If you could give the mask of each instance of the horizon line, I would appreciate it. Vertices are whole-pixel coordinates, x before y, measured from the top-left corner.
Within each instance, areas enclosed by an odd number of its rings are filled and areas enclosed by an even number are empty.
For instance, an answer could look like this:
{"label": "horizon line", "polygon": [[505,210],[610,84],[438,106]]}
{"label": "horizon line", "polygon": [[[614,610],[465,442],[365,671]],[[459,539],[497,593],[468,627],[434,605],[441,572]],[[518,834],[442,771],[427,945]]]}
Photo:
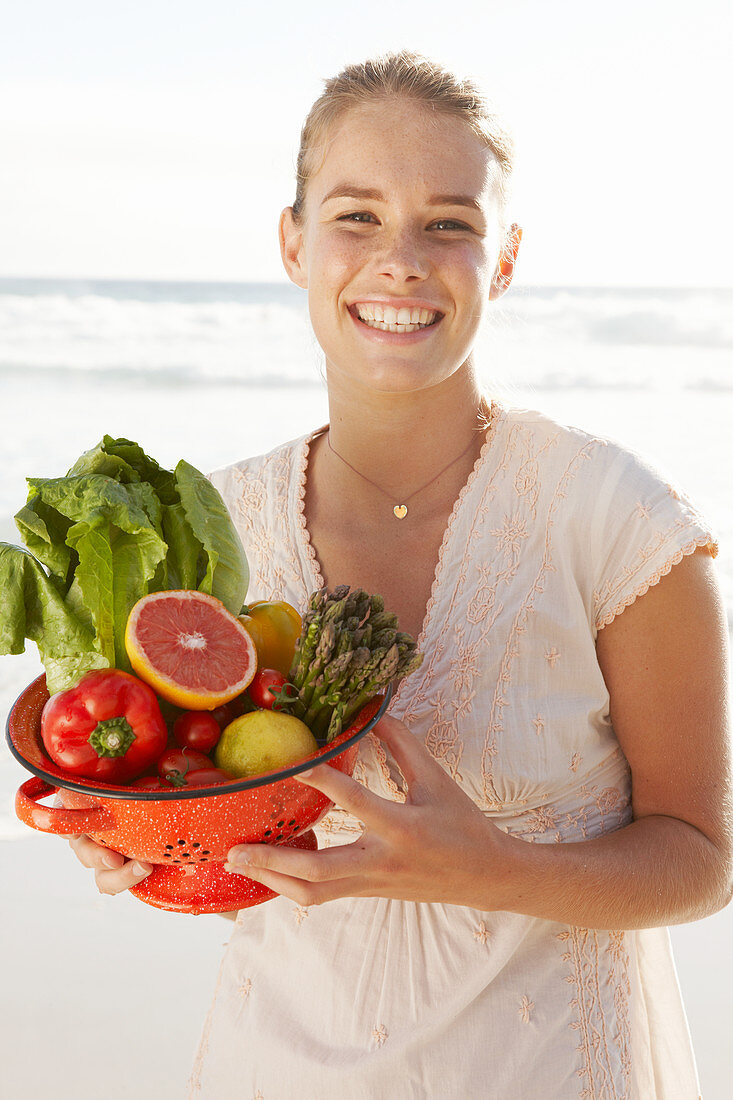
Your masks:
{"label": "horizon line", "polygon": [[[308,293],[288,280],[262,280],[227,278],[204,278],[145,276],[76,275],[10,275],[0,274],[0,282],[30,283],[51,282],[63,283],[84,282],[95,283],[160,284],[188,286],[256,286],[287,287],[296,292]],[[514,291],[541,289],[551,289],[555,290],[574,289],[628,291],[640,290],[649,291],[677,290],[688,291],[733,291],[733,283],[727,285],[667,283],[638,283],[632,284],[616,283],[520,282],[511,284]]]}

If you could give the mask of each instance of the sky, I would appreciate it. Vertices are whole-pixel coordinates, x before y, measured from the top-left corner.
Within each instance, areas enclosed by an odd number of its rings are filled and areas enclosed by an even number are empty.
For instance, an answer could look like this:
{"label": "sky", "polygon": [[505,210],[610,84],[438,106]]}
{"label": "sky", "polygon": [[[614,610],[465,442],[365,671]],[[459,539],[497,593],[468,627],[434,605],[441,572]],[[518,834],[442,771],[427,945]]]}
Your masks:
{"label": "sky", "polygon": [[519,150],[512,214],[525,231],[518,277],[525,284],[620,286],[732,286],[731,158],[728,113],[733,96],[730,57],[733,46],[733,8],[727,0],[616,0],[612,7],[579,0],[484,0],[451,5],[435,0],[403,7],[377,0],[361,6],[288,0],[259,5],[229,0],[130,0],[117,6],[92,0],[25,0],[5,7],[0,45],[0,276],[286,281],[277,240],[278,213],[294,198],[294,170],[301,124],[326,79],[349,63],[391,50],[408,47],[479,83],[499,107],[514,133]]}

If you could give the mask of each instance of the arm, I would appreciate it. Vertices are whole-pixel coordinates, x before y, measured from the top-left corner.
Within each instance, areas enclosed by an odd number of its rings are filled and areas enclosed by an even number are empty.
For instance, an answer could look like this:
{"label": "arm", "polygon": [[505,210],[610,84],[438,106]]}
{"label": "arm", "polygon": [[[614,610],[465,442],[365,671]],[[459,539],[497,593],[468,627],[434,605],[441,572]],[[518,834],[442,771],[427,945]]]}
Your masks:
{"label": "arm", "polygon": [[[388,744],[407,781],[409,792],[405,805],[382,799],[326,765],[300,777],[365,822],[366,830],[357,842],[313,853],[262,845],[239,846],[230,852],[231,866],[306,906],[342,896],[380,896],[468,905],[481,910],[507,910],[585,927],[637,928],[698,919],[722,908],[731,897],[733,874],[732,816],[727,693],[727,638],[722,603],[709,554],[702,550],[686,558],[598,635],[597,656],[609,689],[613,725],[632,770],[633,823],[613,833],[587,841],[556,844],[529,843],[500,831],[478,808],[399,721],[385,718],[375,730]],[[233,862],[241,854],[252,860],[247,866]]]}
{"label": "arm", "polygon": [[611,698],[611,721],[632,771],[632,825],[589,842],[560,845],[530,845],[518,850],[507,891],[513,909],[589,927],[635,928],[694,921],[719,910],[731,900],[732,884],[730,721],[728,698],[728,641],[724,610],[711,560],[706,550],[699,550],[672,568],[671,572],[598,634],[597,655]]}

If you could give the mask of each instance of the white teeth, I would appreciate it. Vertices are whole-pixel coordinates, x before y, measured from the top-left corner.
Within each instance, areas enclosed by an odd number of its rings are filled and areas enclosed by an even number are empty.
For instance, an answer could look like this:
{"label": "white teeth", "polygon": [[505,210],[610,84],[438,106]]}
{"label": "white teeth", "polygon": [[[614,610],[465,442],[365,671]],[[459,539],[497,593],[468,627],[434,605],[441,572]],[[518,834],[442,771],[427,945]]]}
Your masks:
{"label": "white teeth", "polygon": [[397,323],[391,324],[386,324],[380,321],[364,320],[363,323],[368,326],[383,331],[387,331],[399,333],[416,331],[430,326],[426,324],[416,323],[401,324]]}
{"label": "white teeth", "polygon": [[417,328],[432,324],[437,317],[436,311],[412,307],[402,307],[398,310],[390,306],[382,307],[372,303],[363,303],[356,306],[357,315],[363,322],[368,324],[372,327],[376,327],[391,331],[413,331]]}

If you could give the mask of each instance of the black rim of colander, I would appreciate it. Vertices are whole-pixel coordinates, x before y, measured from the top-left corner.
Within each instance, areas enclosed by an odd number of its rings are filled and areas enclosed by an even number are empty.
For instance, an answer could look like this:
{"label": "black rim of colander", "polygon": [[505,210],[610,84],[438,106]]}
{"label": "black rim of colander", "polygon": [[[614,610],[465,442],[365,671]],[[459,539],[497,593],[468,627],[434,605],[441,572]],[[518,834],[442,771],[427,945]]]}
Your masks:
{"label": "black rim of colander", "polygon": [[387,686],[380,708],[364,727],[317,758],[317,763],[311,758],[279,771],[216,786],[203,787],[187,790],[179,788],[168,791],[149,791],[126,787],[110,787],[95,783],[89,784],[63,779],[32,764],[21,754],[14,744],[10,735],[10,715],[6,723],[6,739],[12,754],[22,767],[56,788],[64,788],[92,796],[108,799],[151,801],[172,801],[218,795],[223,796],[271,784],[297,775],[301,772],[329,761],[340,755],[372,729],[385,713],[393,694],[393,683]]}

